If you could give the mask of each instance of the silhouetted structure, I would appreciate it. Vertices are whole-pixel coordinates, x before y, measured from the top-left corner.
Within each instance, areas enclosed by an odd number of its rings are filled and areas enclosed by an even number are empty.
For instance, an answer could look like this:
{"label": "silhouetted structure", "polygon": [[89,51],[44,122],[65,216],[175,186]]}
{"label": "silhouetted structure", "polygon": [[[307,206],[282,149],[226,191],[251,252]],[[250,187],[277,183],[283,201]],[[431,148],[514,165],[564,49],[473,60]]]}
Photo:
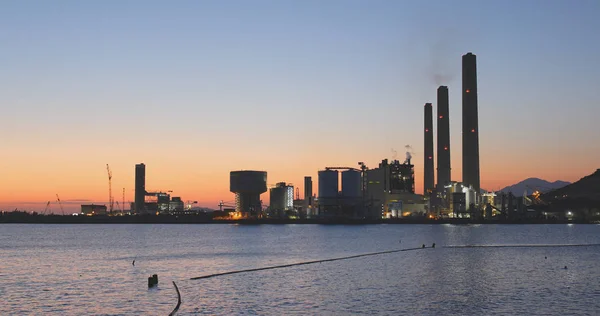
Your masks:
{"label": "silhouetted structure", "polygon": [[361,174],[360,170],[354,169],[348,169],[341,172],[342,177],[342,196],[345,198],[360,199],[362,195],[362,181]]}
{"label": "silhouetted structure", "polygon": [[312,212],[313,198],[313,187],[312,178],[309,176],[305,176],[304,179],[304,198],[303,215],[308,217],[313,216]]}
{"label": "silhouetted structure", "polygon": [[309,176],[305,176],[304,179],[304,196],[305,202],[307,205],[312,205],[312,194],[313,196],[312,189],[313,191],[312,178]]}
{"label": "silhouetted structure", "polygon": [[325,170],[320,170],[318,173],[318,193],[319,215],[322,216],[327,216],[336,215],[340,212],[339,193],[339,174],[338,170],[325,168]]}
{"label": "silhouetted structure", "polygon": [[448,87],[444,86],[440,86],[437,91],[437,112],[438,116],[437,125],[437,183],[439,192],[444,192],[444,186],[449,184],[451,181],[450,135],[449,120],[449,98]]}
{"label": "silhouetted structure", "polygon": [[378,168],[370,169],[366,170],[367,184],[366,199],[371,207],[367,216],[371,218],[392,217],[402,217],[403,213],[410,214],[416,214],[424,211],[424,205],[422,196],[414,194],[415,190],[414,185],[414,166],[411,162],[411,158],[407,154],[407,158],[402,164],[399,160],[394,160],[390,162],[386,159],[382,160]]}
{"label": "silhouetted structure", "polygon": [[462,139],[463,143],[462,150],[463,158],[462,165],[463,173],[462,182],[467,186],[472,186],[478,196],[480,193],[480,169],[479,160],[478,117],[477,77],[476,60],[476,56],[470,52],[462,56]]}
{"label": "silhouetted structure", "polygon": [[145,205],[145,197],[146,193],[145,184],[145,164],[141,163],[140,164],[136,164],[135,169],[135,195],[134,199],[135,213],[142,214],[146,212]]}
{"label": "silhouetted structure", "polygon": [[424,125],[425,129],[424,132],[424,194],[429,196],[429,193],[433,192],[435,180],[434,177],[434,162],[433,157],[434,153],[433,144],[433,128],[432,103],[426,103],[424,109]]}
{"label": "silhouetted structure", "polygon": [[270,202],[269,207],[271,212],[271,216],[281,217],[282,218],[286,216],[286,212],[293,211],[294,193],[294,187],[284,182],[276,183],[276,187],[270,188]]}
{"label": "silhouetted structure", "polygon": [[267,172],[263,171],[230,171],[230,191],[236,195],[236,211],[250,217],[258,216],[262,211],[262,203],[260,199],[261,194],[267,191]]}

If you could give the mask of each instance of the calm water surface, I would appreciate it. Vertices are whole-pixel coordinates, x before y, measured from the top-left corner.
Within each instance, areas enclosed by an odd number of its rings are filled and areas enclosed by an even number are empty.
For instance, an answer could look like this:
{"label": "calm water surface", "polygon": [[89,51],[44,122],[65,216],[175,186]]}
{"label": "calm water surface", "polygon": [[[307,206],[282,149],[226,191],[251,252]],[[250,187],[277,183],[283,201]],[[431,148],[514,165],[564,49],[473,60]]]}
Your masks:
{"label": "calm water surface", "polygon": [[[600,246],[521,248],[486,247],[468,248],[446,248],[453,245],[564,244],[600,244],[600,225],[375,225],[353,226],[299,225],[24,225],[0,225],[0,315],[166,315],[176,306],[177,296],[171,281],[176,281],[181,291],[183,302],[177,315],[345,315],[349,314],[394,315],[596,315],[600,312]],[[436,242],[436,248],[224,276],[201,280],[188,280],[193,277],[215,273],[419,246]],[[147,277],[158,273],[158,288],[147,289]]]}

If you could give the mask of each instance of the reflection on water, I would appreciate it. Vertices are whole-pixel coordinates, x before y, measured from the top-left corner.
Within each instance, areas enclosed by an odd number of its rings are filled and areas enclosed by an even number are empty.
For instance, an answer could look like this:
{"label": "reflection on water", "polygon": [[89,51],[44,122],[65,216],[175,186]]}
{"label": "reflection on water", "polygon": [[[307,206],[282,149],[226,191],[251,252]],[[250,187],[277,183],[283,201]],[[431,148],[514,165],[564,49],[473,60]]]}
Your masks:
{"label": "reflection on water", "polygon": [[[600,244],[600,225],[389,225],[349,226],[292,225],[2,225],[0,229],[0,315],[34,315],[45,314],[68,315],[166,315],[176,306],[177,296],[171,281],[178,282],[183,301],[178,315],[208,314],[212,315],[255,314],[279,315],[288,314],[338,315],[342,314],[419,315],[543,315],[594,314],[600,307],[597,263],[600,258],[599,246],[561,247],[498,247],[509,245]],[[436,242],[436,249],[394,253],[278,269],[222,276],[200,280],[188,280],[201,275],[420,246]],[[159,286],[153,289],[147,288],[147,277],[156,273],[159,277]],[[464,245],[487,246],[483,247],[447,247]]]}

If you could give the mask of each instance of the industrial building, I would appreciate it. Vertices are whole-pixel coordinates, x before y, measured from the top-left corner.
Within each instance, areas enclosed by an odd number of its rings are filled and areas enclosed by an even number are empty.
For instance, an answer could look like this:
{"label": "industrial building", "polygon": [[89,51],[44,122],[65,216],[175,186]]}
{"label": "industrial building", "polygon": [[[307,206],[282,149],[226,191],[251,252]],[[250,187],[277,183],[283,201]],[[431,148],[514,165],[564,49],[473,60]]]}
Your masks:
{"label": "industrial building", "polygon": [[[323,217],[346,217],[351,218],[362,217],[361,212],[364,208],[362,190],[362,180],[361,171],[357,169],[349,167],[326,167],[325,169],[318,172],[319,193],[318,196],[318,216]],[[339,180],[340,174],[339,170],[342,170],[341,174],[342,180],[342,190],[339,192]]]}
{"label": "industrial building", "polygon": [[132,210],[134,210],[136,214],[140,215],[147,214],[174,214],[184,212],[184,203],[180,197],[171,197],[170,192],[156,191],[150,192],[146,190],[145,178],[146,172],[146,167],[144,163],[135,164],[135,185],[134,202],[132,205]]}
{"label": "industrial building", "polygon": [[93,204],[89,205],[81,205],[81,214],[84,215],[88,216],[103,215],[107,215],[107,206],[105,205],[96,205]]}
{"label": "industrial building", "polygon": [[441,213],[442,216],[447,217],[454,217],[458,218],[473,217],[477,214],[479,209],[477,205],[477,195],[475,190],[471,186],[467,186],[463,183],[459,182],[451,182],[445,186],[445,195],[447,204],[449,207],[444,209]]}
{"label": "industrial building", "polygon": [[425,203],[421,195],[415,194],[414,181],[414,166],[411,162],[410,154],[403,163],[396,160],[389,163],[387,159],[383,159],[378,168],[366,170],[366,192],[365,197],[368,207],[368,217],[375,218],[388,218],[392,217],[396,218],[417,215],[425,215]]}
{"label": "industrial building", "polygon": [[269,190],[270,194],[269,217],[275,217],[282,218],[289,217],[294,210],[294,187],[291,185],[284,182],[280,182],[274,187]]}
{"label": "industrial building", "polygon": [[160,214],[171,214],[182,213],[184,210],[184,203],[180,197],[171,197],[169,193],[172,191],[166,192],[159,191],[155,192],[146,192],[144,203],[144,207],[147,213],[159,215]]}
{"label": "industrial building", "polygon": [[302,218],[303,217],[307,217],[309,218],[315,216],[314,210],[313,205],[314,207],[313,187],[312,178],[309,176],[305,176],[304,181],[304,198],[303,209],[301,213]]}
{"label": "industrial building", "polygon": [[259,171],[243,170],[241,171],[230,171],[230,192],[235,193],[235,201],[236,211],[240,216],[244,218],[248,217],[257,218],[262,215],[262,202],[260,198],[261,194],[267,191],[267,171]]}
{"label": "industrial building", "polygon": [[462,182],[468,187],[472,187],[478,195],[480,193],[480,171],[479,150],[478,107],[477,73],[476,62],[476,56],[470,52],[462,56],[462,155],[462,174],[463,172]]}
{"label": "industrial building", "polygon": [[144,162],[139,164],[136,164],[135,169],[135,186],[134,209],[136,214],[143,214],[147,213],[145,206],[145,198],[146,194],[145,181],[145,166]]}
{"label": "industrial building", "polygon": [[424,183],[424,189],[423,191],[425,196],[429,196],[434,190],[435,181],[434,176],[434,162],[433,158],[434,154],[433,137],[433,122],[432,103],[426,103],[424,107]]}

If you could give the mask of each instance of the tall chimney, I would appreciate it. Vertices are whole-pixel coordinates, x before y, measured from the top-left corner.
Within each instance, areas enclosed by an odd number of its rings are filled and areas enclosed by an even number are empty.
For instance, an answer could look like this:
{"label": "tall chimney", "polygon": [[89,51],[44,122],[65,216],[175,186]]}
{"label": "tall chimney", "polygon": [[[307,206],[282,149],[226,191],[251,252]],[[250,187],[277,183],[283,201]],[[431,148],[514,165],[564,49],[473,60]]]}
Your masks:
{"label": "tall chimney", "polygon": [[449,118],[449,95],[447,86],[440,86],[437,91],[437,113],[438,117],[437,122],[437,177],[438,191],[443,191],[444,186],[450,183],[451,179],[450,137]]}
{"label": "tall chimney", "polygon": [[425,129],[424,134],[424,195],[429,195],[429,193],[433,192],[435,180],[434,179],[434,162],[433,157],[434,153],[433,144],[433,124],[432,103],[426,103],[424,110],[425,115],[424,124]]}
{"label": "tall chimney", "polygon": [[462,140],[463,144],[462,149],[463,158],[462,165],[463,173],[462,182],[468,186],[472,186],[478,197],[480,193],[480,167],[479,163],[478,114],[477,84],[476,56],[470,52],[462,56]]}
{"label": "tall chimney", "polygon": [[141,163],[135,165],[135,190],[134,205],[136,214],[141,214],[146,213],[145,202],[146,191],[145,188],[145,164]]}

